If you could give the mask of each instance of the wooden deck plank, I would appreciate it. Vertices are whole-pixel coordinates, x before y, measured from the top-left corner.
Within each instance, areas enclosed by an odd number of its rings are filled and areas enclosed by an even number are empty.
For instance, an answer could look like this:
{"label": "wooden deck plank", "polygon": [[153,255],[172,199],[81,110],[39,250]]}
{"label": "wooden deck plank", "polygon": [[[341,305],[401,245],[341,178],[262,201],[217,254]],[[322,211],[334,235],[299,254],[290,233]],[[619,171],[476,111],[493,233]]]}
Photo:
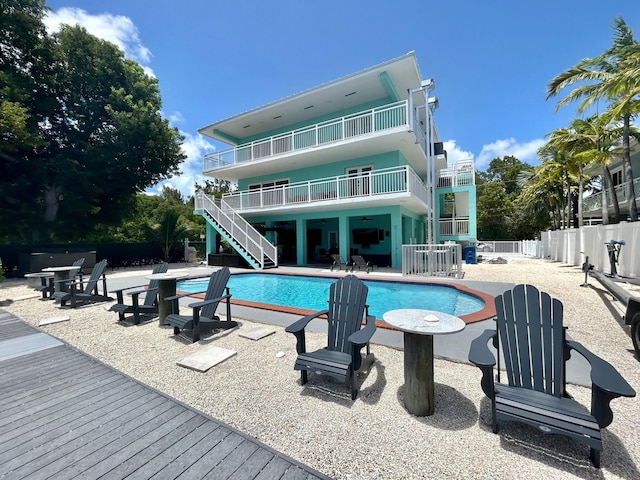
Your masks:
{"label": "wooden deck plank", "polygon": [[0,341],[0,362],[25,355],[54,347],[64,345],[60,341],[42,332],[18,336]]}
{"label": "wooden deck plank", "polygon": [[66,478],[74,478],[78,476],[86,477],[85,472],[102,462],[107,462],[106,468],[110,470],[117,465],[111,457],[119,452],[130,450],[130,444],[147,434],[160,427],[180,412],[183,408],[170,402],[165,403],[146,412],[137,419],[135,423],[129,421],[124,429],[118,429],[103,437],[91,447],[93,450],[86,448],[87,455],[67,466],[58,474]]}
{"label": "wooden deck plank", "polygon": [[328,479],[324,475],[271,449],[254,439],[190,407],[139,382],[32,327],[16,317],[0,309],[0,346],[12,346],[11,356],[6,354],[0,362],[0,401],[5,407],[0,418],[0,477],[13,479],[68,478],[95,479],[100,478],[190,478],[277,479],[287,477]]}
{"label": "wooden deck plank", "polygon": [[75,436],[80,435],[94,427],[93,422],[98,421],[109,411],[129,403],[130,397],[125,390],[122,394],[115,392],[102,398],[98,404],[89,399],[84,401],[82,407],[77,410],[70,404],[69,411],[49,422],[45,419],[33,428],[38,430],[33,434],[27,435],[27,433],[20,432],[16,435],[9,436],[9,441],[14,441],[13,445],[6,447],[0,444],[0,451],[6,450],[7,455],[12,458],[0,467],[0,473],[5,468],[14,468],[49,450],[67,442]]}
{"label": "wooden deck plank", "polygon": [[[223,428],[218,428],[205,437],[199,442],[186,451],[161,471],[156,478],[203,478],[212,467],[208,465],[210,461],[204,458],[210,451],[218,449],[223,445],[225,449],[232,450],[237,446],[234,434]],[[192,472],[187,476],[186,471]],[[195,463],[200,466],[194,467]]]}
{"label": "wooden deck plank", "polygon": [[[280,457],[276,456],[256,475],[254,480],[267,480],[280,479],[284,474],[291,466],[291,464]],[[238,480],[242,480],[239,477]]]}
{"label": "wooden deck plank", "polygon": [[173,443],[166,442],[161,448],[155,447],[160,439],[168,438],[177,432],[183,436],[187,434],[206,420],[194,412],[185,409],[160,426],[142,436],[130,444],[116,452],[106,459],[96,464],[91,468],[84,471],[83,476],[91,478],[96,478],[106,475],[110,478],[123,478],[148,461],[148,459],[171,447]]}
{"label": "wooden deck plank", "polygon": [[249,478],[252,479],[256,477],[259,473],[263,471],[268,464],[275,458],[275,455],[265,449],[258,449],[248,458],[233,472],[227,476],[228,480],[244,480]]}
{"label": "wooden deck plank", "polygon": [[[222,479],[227,478],[218,470],[221,465],[229,463],[230,460],[236,463],[233,459],[232,454],[237,451],[244,452],[246,445],[243,445],[245,441],[242,437],[232,432],[225,438],[223,442],[219,442],[207,451],[206,450],[198,457],[191,457],[192,465],[177,478],[184,480],[194,477],[199,478],[205,477]],[[249,454],[253,453],[255,445],[251,445]],[[233,465],[231,471],[237,470],[237,465]]]}
{"label": "wooden deck plank", "polygon": [[[119,428],[138,417],[138,412],[136,408],[130,409],[128,405],[125,411],[118,415],[109,414],[107,423],[99,422],[93,422],[85,433],[67,442],[59,444],[58,448],[49,450],[37,458],[33,458],[27,463],[11,473],[12,477],[19,478],[27,477],[33,480],[46,477],[62,469],[71,461],[82,458],[86,451],[95,448],[100,444],[100,439],[109,433],[118,432]],[[149,394],[140,398],[154,403],[153,394]],[[155,403],[162,403],[160,399],[155,399]],[[140,402],[141,404],[135,406],[140,407],[146,402]]]}
{"label": "wooden deck plank", "polygon": [[[115,391],[118,385],[111,385],[112,391],[108,391],[97,401],[93,398],[84,398],[76,402],[70,402],[54,409],[43,411],[38,417],[26,416],[11,423],[8,429],[0,428],[0,449],[5,441],[13,441],[14,438],[32,436],[38,437],[67,424],[74,421],[76,425],[86,416],[90,422],[97,412],[107,413],[102,409],[112,409],[121,403],[130,401],[133,386],[129,382],[129,389]],[[116,380],[123,386],[127,386],[127,380],[120,378]],[[36,430],[35,435],[29,432]],[[13,448],[16,448],[15,442]]]}
{"label": "wooden deck plank", "polygon": [[216,429],[227,430],[219,426],[209,422],[205,422],[188,435],[179,440],[169,449],[162,455],[157,456],[130,475],[127,479],[136,480],[136,479],[145,480],[151,478],[174,478],[172,477],[164,477],[158,473],[162,470],[191,448]]}
{"label": "wooden deck plank", "polygon": [[[40,410],[50,407],[44,405],[43,398],[66,400],[57,396],[63,392],[68,397],[79,391],[89,386],[94,385],[99,381],[101,386],[105,386],[117,380],[119,376],[114,372],[110,372],[107,370],[95,371],[87,369],[83,371],[82,369],[74,368],[63,376],[52,374],[47,378],[48,382],[35,382],[29,385],[20,385],[13,394],[6,394],[4,397],[10,407],[5,410],[4,415],[12,415],[11,410],[23,410],[25,404],[29,404],[36,403]],[[72,385],[69,384],[71,378],[73,381]],[[3,377],[2,381],[7,381]]]}
{"label": "wooden deck plank", "polygon": [[68,385],[68,388],[60,390],[54,390],[47,394],[40,397],[33,397],[30,402],[17,403],[6,411],[7,420],[13,421],[24,416],[31,416],[40,412],[48,408],[57,406],[73,400],[83,395],[90,396],[97,396],[108,388],[110,384],[118,380],[118,375],[113,372],[103,372],[103,375],[98,376],[95,380],[89,379],[78,384],[72,383]]}

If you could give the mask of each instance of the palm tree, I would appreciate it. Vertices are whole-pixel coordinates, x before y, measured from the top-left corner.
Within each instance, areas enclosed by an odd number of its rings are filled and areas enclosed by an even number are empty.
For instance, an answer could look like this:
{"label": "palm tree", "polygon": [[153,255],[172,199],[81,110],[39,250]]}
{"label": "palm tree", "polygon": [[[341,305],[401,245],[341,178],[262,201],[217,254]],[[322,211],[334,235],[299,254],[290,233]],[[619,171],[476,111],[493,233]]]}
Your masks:
{"label": "palm tree", "polygon": [[562,211],[563,207],[564,191],[562,183],[556,172],[551,172],[540,165],[535,168],[533,172],[527,171],[521,172],[518,177],[518,182],[522,189],[519,199],[520,203],[532,217],[537,218],[547,216],[554,230],[560,229],[562,225]]}
{"label": "palm tree", "polygon": [[[551,148],[563,150],[572,156],[573,160],[570,164],[574,174],[577,173],[579,185],[578,200],[578,216],[579,226],[583,226],[583,216],[582,212],[584,185],[583,166],[590,164],[599,164],[601,168],[601,180],[602,186],[608,185],[610,194],[616,211],[615,218],[619,218],[619,211],[616,192],[611,179],[611,174],[608,167],[612,160],[619,155],[619,150],[614,146],[621,132],[619,128],[611,128],[606,124],[607,118],[593,115],[585,120],[579,119],[573,120],[569,128],[558,129],[548,135],[550,139],[547,145],[540,149]],[[602,187],[602,202],[601,206],[603,223],[608,223],[607,194],[607,189]]]}
{"label": "palm tree", "polygon": [[623,141],[623,161],[629,199],[629,215],[631,221],[638,221],[638,216],[629,146],[630,118],[640,112],[638,99],[640,80],[640,45],[634,38],[631,30],[621,17],[616,17],[613,26],[615,31],[613,46],[598,57],[583,60],[575,66],[555,77],[547,87],[548,99],[559,94],[566,87],[577,83],[590,82],[577,87],[558,103],[558,108],[574,101],[582,100],[578,108],[578,113],[583,113],[601,99],[605,99],[611,103],[607,116],[608,120],[622,119],[623,123],[622,137]]}
{"label": "palm tree", "polygon": [[171,252],[173,248],[181,243],[184,239],[188,237],[189,229],[180,223],[180,214],[174,209],[169,208],[160,214],[159,222],[151,226],[146,226],[146,233],[149,240],[159,245],[162,249],[165,261],[170,261],[171,257]]}
{"label": "palm tree", "polygon": [[571,225],[571,218],[572,192],[574,192],[577,181],[578,167],[568,150],[559,148],[546,144],[538,150],[538,154],[542,162],[536,172],[539,177],[547,177],[554,180],[560,185],[564,194],[560,203],[561,209],[563,213],[565,229]]}

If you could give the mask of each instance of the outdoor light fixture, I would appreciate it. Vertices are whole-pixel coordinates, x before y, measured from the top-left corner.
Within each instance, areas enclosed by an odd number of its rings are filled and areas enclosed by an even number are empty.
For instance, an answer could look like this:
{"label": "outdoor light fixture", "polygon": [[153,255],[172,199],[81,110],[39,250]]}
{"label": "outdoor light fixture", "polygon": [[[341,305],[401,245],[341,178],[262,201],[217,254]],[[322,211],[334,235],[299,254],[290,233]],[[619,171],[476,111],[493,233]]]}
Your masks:
{"label": "outdoor light fixture", "polygon": [[424,80],[421,83],[421,88],[425,88],[428,90],[434,90],[435,88],[435,80],[432,78]]}
{"label": "outdoor light fixture", "polygon": [[439,101],[437,97],[429,97],[427,102],[428,102],[429,105],[434,107],[436,110],[439,106]]}

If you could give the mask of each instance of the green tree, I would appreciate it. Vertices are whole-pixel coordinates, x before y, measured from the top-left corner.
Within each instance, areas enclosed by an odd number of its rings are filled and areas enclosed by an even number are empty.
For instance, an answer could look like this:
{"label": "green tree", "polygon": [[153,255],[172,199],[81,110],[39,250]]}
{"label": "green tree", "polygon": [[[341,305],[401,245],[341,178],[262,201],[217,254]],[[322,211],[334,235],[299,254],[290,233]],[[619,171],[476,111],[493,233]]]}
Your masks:
{"label": "green tree", "polygon": [[515,207],[505,190],[504,183],[499,181],[492,181],[485,185],[483,193],[478,199],[477,205],[478,215],[478,237],[484,239],[505,239],[510,237],[511,227],[515,211]]}
{"label": "green tree", "polygon": [[520,189],[517,179],[522,171],[532,171],[533,167],[513,156],[505,156],[502,158],[496,157],[491,161],[487,170],[486,181],[499,181],[503,183],[505,193],[513,200],[518,196]]}
{"label": "green tree", "polygon": [[616,17],[613,27],[615,31],[613,46],[597,57],[584,59],[573,67],[555,77],[547,87],[548,99],[557,95],[566,87],[577,84],[579,85],[558,103],[558,108],[575,101],[581,100],[577,111],[582,114],[600,100],[607,100],[611,107],[608,113],[608,119],[621,119],[623,123],[623,160],[629,200],[629,215],[631,221],[638,221],[638,215],[630,156],[629,141],[630,119],[640,111],[640,104],[638,100],[640,93],[640,71],[638,70],[640,50],[640,46],[634,38],[631,30],[621,17]]}
{"label": "green tree", "polygon": [[186,237],[187,239],[189,235],[188,227],[181,222],[180,209],[178,205],[172,202],[165,202],[159,213],[159,217],[156,223],[147,227],[147,238],[151,241],[157,243],[161,248],[166,261],[170,261],[173,249],[180,246]]}
{"label": "green tree", "polygon": [[[49,70],[30,71],[29,79],[35,87],[33,91],[45,91],[47,100],[41,102],[30,93],[25,98],[18,98],[27,126],[36,126],[40,143],[19,142],[8,173],[0,178],[0,187],[7,199],[0,210],[0,228],[7,237],[22,237],[23,241],[71,240],[88,232],[96,225],[116,225],[135,202],[135,194],[177,173],[179,164],[185,157],[181,150],[182,137],[161,115],[161,102],[157,80],[147,76],[139,65],[125,58],[118,48],[89,34],[81,27],[65,27],[58,33],[48,38],[41,24],[42,2],[23,0],[9,14],[19,19],[27,16],[38,29],[34,29],[53,60],[47,63]],[[17,210],[8,208],[11,204],[19,207],[19,221],[13,218]]]}

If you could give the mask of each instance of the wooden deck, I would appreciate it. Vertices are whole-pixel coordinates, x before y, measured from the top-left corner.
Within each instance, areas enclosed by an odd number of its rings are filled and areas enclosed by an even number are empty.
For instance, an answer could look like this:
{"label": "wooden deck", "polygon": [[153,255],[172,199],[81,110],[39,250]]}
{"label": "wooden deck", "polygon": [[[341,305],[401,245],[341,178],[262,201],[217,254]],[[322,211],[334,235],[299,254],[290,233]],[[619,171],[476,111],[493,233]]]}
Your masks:
{"label": "wooden deck", "polygon": [[231,427],[139,382],[27,324],[12,314],[0,309],[0,400],[2,407],[0,418],[0,478],[33,480],[44,478],[121,479],[176,478],[195,479],[206,478],[225,479],[329,479],[322,474],[276,451]]}

